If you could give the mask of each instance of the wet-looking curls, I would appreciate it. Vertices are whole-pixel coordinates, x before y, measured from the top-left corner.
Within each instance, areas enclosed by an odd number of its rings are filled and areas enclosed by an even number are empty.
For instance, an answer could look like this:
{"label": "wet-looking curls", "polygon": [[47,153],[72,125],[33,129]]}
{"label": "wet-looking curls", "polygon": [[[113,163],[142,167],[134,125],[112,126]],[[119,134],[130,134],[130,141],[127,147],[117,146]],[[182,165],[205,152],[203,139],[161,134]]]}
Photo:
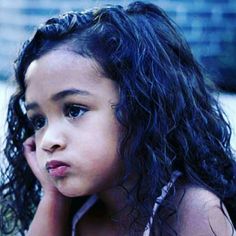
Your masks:
{"label": "wet-looking curls", "polygon": [[175,25],[157,5],[140,2],[135,2],[125,7],[112,5],[83,12],[69,12],[47,21],[37,29],[32,38],[25,42],[15,63],[15,77],[18,88],[9,101],[7,120],[8,128],[4,153],[8,166],[1,171],[0,196],[0,234],[38,236],[83,235],[148,235],[165,236],[174,235],[189,236],[212,235],[227,236],[236,235],[236,164],[230,146],[231,130],[210,88],[205,82],[205,76],[194,58],[185,40],[177,30]]}

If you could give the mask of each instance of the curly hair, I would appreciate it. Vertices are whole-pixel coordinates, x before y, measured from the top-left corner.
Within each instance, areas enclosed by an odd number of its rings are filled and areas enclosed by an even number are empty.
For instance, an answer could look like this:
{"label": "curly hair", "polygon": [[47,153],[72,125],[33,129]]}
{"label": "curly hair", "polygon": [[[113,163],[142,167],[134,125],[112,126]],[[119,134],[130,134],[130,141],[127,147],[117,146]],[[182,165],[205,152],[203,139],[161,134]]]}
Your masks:
{"label": "curly hair", "polygon": [[[38,28],[33,37],[25,43],[15,63],[15,76],[18,87],[17,92],[10,99],[7,118],[8,128],[4,152],[9,164],[2,174],[2,180],[0,188],[1,198],[1,211],[0,232],[5,233],[19,232],[24,236],[24,230],[28,229],[41,195],[41,187],[28,166],[23,154],[23,141],[34,133],[21,107],[26,89],[24,78],[28,67],[32,61],[61,46],[82,56],[95,59],[108,77],[119,84],[119,102],[115,107],[115,114],[117,119],[125,128],[125,133],[119,148],[119,154],[125,164],[125,173],[122,184],[133,173],[137,173],[138,179],[134,187],[127,191],[128,196],[127,201],[132,210],[131,215],[133,219],[130,229],[133,233],[143,227],[153,213],[152,204],[161,192],[162,187],[168,183],[174,170],[180,170],[183,177],[189,182],[205,188],[215,193],[226,207],[235,227],[236,223],[236,165],[230,146],[231,130],[211,90],[207,84],[201,68],[195,60],[188,45],[175,25],[161,9],[155,5],[141,2],[135,2],[128,5],[126,9],[120,6],[109,6],[84,12],[69,12],[55,18],[51,18]],[[171,208],[169,200],[162,202],[162,207]],[[161,225],[166,220],[161,218],[156,221]],[[174,195],[175,185],[170,193]]]}

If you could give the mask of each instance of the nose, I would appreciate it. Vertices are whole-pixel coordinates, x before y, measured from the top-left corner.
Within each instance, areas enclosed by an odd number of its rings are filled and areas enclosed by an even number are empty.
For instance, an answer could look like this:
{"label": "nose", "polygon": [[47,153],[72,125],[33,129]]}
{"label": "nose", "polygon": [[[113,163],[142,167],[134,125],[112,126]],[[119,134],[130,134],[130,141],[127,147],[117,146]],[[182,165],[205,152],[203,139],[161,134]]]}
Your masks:
{"label": "nose", "polygon": [[61,129],[60,125],[50,125],[52,126],[48,126],[47,129],[46,129],[41,142],[41,149],[47,152],[51,153],[65,149],[66,145],[66,141],[64,136],[62,128]]}

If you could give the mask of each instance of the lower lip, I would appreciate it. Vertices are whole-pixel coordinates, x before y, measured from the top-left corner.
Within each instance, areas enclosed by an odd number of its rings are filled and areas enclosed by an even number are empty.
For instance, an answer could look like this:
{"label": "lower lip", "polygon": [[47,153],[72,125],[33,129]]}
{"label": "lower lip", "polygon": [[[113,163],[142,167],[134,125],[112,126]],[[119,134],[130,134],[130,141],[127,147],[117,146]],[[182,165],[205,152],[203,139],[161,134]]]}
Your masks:
{"label": "lower lip", "polygon": [[55,177],[65,177],[66,175],[66,171],[67,173],[68,166],[60,166],[58,167],[49,169],[48,171],[50,175],[50,176]]}

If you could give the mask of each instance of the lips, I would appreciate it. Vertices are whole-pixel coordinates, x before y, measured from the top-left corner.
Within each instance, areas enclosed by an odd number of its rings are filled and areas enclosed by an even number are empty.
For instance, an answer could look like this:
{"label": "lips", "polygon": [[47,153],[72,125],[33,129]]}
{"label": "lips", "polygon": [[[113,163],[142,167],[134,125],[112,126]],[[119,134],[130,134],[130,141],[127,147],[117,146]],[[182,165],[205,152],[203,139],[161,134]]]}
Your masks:
{"label": "lips", "polygon": [[65,177],[67,173],[68,168],[70,167],[67,163],[55,160],[53,160],[51,161],[46,163],[46,169],[50,175],[50,176],[55,177]]}

